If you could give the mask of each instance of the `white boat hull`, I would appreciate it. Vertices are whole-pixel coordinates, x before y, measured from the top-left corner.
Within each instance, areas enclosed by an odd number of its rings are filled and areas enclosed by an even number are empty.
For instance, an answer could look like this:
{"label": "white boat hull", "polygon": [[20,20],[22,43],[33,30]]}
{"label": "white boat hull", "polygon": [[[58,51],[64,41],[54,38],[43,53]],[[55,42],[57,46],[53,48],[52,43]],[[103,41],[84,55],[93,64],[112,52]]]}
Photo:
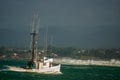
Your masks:
{"label": "white boat hull", "polygon": [[49,74],[54,73],[56,74],[61,73],[60,70],[61,64],[59,64],[59,65],[47,68],[39,69],[27,69],[13,66],[7,66],[8,70],[22,72],[32,72],[43,73],[47,74],[51,73]]}

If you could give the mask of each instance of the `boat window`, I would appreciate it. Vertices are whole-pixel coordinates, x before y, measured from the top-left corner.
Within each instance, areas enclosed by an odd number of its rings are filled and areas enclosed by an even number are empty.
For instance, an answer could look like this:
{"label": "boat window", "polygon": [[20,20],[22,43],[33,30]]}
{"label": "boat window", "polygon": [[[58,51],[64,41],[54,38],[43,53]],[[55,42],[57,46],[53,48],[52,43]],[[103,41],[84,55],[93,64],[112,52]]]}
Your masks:
{"label": "boat window", "polygon": [[43,63],[43,66],[47,65],[45,64],[47,63]]}

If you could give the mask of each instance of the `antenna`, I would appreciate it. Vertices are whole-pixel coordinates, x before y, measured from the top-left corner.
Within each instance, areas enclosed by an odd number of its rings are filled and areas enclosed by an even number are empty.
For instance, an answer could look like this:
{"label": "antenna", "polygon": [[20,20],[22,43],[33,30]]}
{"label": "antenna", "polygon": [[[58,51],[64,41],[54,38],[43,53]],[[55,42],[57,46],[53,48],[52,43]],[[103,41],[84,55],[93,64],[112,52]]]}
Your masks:
{"label": "antenna", "polygon": [[50,48],[51,53],[53,49],[53,36],[51,36]]}
{"label": "antenna", "polygon": [[48,27],[47,27],[45,32],[44,33],[44,55],[46,55],[47,50],[47,46],[48,38],[47,40],[48,36]]}

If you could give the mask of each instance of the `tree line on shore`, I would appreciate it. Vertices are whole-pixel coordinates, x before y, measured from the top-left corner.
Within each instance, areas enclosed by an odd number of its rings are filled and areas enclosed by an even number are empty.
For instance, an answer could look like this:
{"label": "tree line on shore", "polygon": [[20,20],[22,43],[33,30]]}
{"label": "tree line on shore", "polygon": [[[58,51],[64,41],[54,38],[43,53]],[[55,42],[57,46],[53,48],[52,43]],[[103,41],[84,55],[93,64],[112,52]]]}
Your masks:
{"label": "tree line on shore", "polygon": [[[89,49],[80,48],[66,47],[52,47],[51,49],[51,46],[48,46],[47,53],[49,55],[51,55],[55,57],[68,57],[76,59],[89,60],[87,59],[96,60],[109,60],[113,59],[120,60],[120,48],[115,48],[107,49],[103,48],[102,50],[102,48],[96,49],[95,48]],[[31,54],[30,53],[29,49],[23,48],[12,48],[0,47],[0,58],[29,58]]]}

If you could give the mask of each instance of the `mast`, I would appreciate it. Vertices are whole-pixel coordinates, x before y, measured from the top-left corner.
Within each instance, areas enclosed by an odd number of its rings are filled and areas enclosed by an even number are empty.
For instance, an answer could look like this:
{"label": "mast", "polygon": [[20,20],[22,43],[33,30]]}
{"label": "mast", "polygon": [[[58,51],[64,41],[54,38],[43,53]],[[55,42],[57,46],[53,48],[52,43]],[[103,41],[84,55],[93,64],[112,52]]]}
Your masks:
{"label": "mast", "polygon": [[31,45],[30,46],[32,55],[31,60],[32,62],[37,61],[38,61],[38,47],[37,49],[38,45],[38,39],[39,27],[39,23],[40,19],[39,19],[38,15],[34,15],[34,18],[32,24],[32,32],[30,33],[31,35]]}

